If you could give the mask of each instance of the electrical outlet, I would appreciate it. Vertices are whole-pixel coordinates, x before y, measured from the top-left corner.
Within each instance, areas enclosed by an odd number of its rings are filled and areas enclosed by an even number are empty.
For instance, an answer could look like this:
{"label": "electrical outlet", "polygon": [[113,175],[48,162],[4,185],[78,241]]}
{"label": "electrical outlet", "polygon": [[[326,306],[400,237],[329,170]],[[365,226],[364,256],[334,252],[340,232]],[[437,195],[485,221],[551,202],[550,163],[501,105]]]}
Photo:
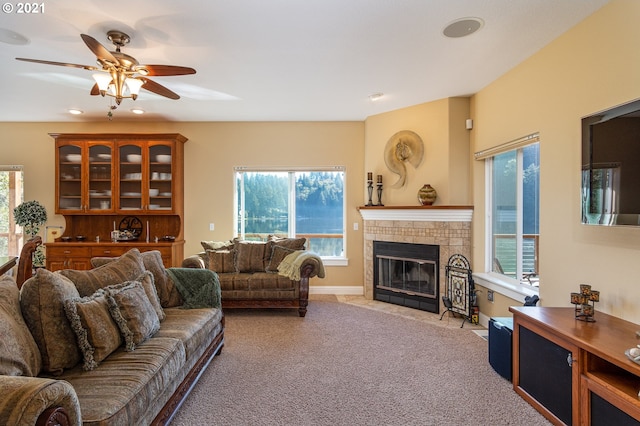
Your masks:
{"label": "electrical outlet", "polygon": [[209,225],[209,229],[210,231],[214,231],[215,230],[215,226],[214,223],[210,223]]}
{"label": "electrical outlet", "polygon": [[358,222],[354,222],[353,225],[353,230],[356,231],[359,229],[359,225]]}
{"label": "electrical outlet", "polygon": [[487,293],[487,300],[491,302],[494,302],[494,292],[492,290],[488,290]]}

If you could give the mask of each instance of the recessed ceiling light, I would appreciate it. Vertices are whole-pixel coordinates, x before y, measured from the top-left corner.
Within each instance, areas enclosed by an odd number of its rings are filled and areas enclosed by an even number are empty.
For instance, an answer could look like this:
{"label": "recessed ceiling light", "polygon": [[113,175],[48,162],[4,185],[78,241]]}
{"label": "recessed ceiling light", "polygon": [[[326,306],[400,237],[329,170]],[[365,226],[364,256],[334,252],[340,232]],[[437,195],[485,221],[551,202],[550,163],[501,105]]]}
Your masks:
{"label": "recessed ceiling light", "polygon": [[131,113],[132,111],[135,115],[136,114],[140,115],[145,113],[146,112],[142,109],[138,108],[133,108],[135,109],[131,109]]}
{"label": "recessed ceiling light", "polygon": [[369,96],[369,100],[372,101],[376,101],[382,98],[385,95],[382,93],[374,93],[370,95]]}
{"label": "recessed ceiling light", "polygon": [[73,115],[78,115],[83,114],[83,111],[78,109],[69,109],[68,112]]}
{"label": "recessed ceiling light", "polygon": [[4,28],[0,28],[0,41],[7,44],[18,45],[26,45],[30,43],[29,39],[22,35],[16,32]]}
{"label": "recessed ceiling light", "polygon": [[458,38],[467,36],[472,34],[476,32],[483,27],[484,23],[482,19],[475,17],[466,17],[454,21],[449,24],[444,28],[443,33],[446,37],[454,38]]}

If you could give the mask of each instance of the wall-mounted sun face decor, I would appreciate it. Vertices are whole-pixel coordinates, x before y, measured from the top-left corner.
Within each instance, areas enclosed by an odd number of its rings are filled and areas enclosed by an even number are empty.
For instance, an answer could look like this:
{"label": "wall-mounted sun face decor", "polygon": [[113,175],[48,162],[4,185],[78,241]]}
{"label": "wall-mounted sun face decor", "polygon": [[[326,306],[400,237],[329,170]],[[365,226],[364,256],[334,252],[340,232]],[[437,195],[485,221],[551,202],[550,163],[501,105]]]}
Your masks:
{"label": "wall-mounted sun face decor", "polygon": [[387,166],[391,172],[399,175],[398,181],[391,186],[397,188],[403,187],[406,183],[407,172],[406,163],[411,164],[415,169],[419,166],[423,157],[424,147],[422,139],[414,131],[404,130],[396,133],[389,139],[385,147],[384,154],[384,159]]}

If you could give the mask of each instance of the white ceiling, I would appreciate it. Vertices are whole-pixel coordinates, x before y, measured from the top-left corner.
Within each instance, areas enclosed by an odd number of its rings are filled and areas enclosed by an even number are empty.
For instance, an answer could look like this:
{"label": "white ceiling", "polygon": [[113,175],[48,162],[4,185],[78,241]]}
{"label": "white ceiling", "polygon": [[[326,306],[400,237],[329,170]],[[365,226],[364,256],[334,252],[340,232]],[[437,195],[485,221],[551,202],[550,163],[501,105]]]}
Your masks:
{"label": "white ceiling", "polygon": [[[0,18],[0,60],[2,64],[2,95],[0,99],[0,121],[106,121],[109,99],[88,95],[93,83],[90,70],[15,61],[22,57],[95,66],[95,57],[80,38],[81,32],[92,36],[110,50],[115,50],[106,37],[107,30],[116,29],[129,33],[132,42],[121,50],[144,64],[184,65],[198,70],[195,75],[152,78],[182,96],[180,100],[169,100],[143,90],[136,102],[126,98],[114,114],[114,120],[234,121],[362,120],[375,114],[452,96],[468,96],[478,91],[607,3],[608,0],[176,0],[43,0],[44,14],[1,13]],[[464,17],[480,17],[485,25],[477,32],[465,38],[445,38],[441,32],[447,24]],[[27,45],[7,43],[7,29],[28,38]],[[129,110],[135,106],[147,110],[147,114],[135,117]],[[386,96],[375,102],[369,101],[369,94],[382,92]],[[69,115],[67,108],[78,108],[86,112],[79,116]]]}

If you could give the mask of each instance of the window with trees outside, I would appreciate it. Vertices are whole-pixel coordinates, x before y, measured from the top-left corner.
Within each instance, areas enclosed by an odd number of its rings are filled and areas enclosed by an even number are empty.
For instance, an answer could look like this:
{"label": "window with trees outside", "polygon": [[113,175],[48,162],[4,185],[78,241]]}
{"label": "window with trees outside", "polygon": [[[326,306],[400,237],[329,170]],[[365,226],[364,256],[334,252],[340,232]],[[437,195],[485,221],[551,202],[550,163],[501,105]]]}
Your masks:
{"label": "window with trees outside", "polygon": [[491,253],[490,268],[492,272],[524,285],[538,286],[539,230],[539,179],[540,162],[538,136],[521,140],[517,148],[497,153],[486,158],[487,175],[488,211],[487,225],[490,237],[487,242],[487,253]]}
{"label": "window with trees outside", "polygon": [[23,241],[23,232],[21,227],[16,225],[13,215],[13,209],[23,202],[23,166],[6,166],[0,165],[0,256],[19,256]]}
{"label": "window with trees outside", "polygon": [[319,255],[325,260],[345,258],[345,201],[344,194],[345,172],[344,167],[337,166],[332,168],[294,170],[290,169],[259,170],[237,167],[235,172],[236,194],[235,204],[237,237],[248,240],[265,240],[271,235],[286,237],[304,237],[307,241],[307,249]]}

